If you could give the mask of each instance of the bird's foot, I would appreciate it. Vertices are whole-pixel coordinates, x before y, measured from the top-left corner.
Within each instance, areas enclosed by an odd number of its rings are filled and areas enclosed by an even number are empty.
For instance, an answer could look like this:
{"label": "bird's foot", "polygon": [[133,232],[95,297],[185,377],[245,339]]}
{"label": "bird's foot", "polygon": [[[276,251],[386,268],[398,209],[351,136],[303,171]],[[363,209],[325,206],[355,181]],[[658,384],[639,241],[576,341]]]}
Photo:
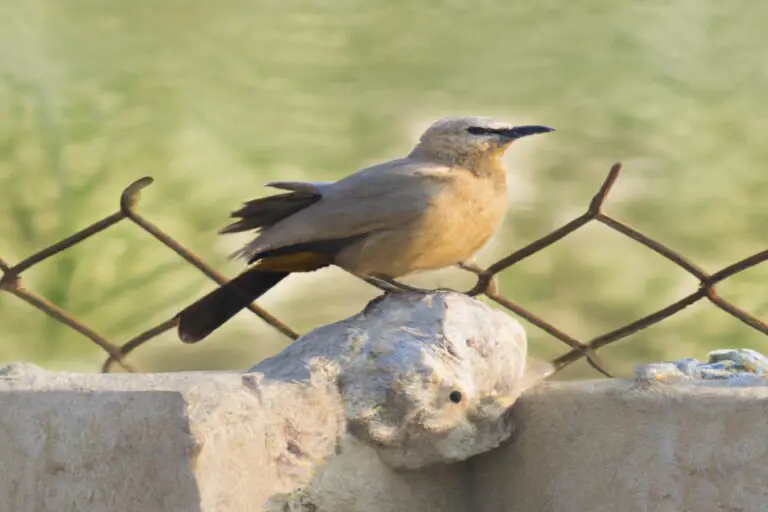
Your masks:
{"label": "bird's foot", "polygon": [[390,281],[375,277],[368,277],[363,279],[368,283],[377,288],[381,290],[386,294],[393,293],[403,293],[409,291],[406,286],[401,283],[394,281]]}
{"label": "bird's foot", "polygon": [[436,290],[420,288],[408,285],[384,276],[370,276],[365,279],[365,281],[374,286],[382,290],[386,293],[418,293],[425,294],[432,293]]}
{"label": "bird's foot", "polygon": [[412,286],[403,284],[404,283],[398,283],[402,286],[401,293],[404,292],[414,293],[427,294],[437,291],[433,289],[421,288]]}
{"label": "bird's foot", "polygon": [[442,287],[432,290],[432,292],[442,292],[461,293],[465,293],[452,288]]}

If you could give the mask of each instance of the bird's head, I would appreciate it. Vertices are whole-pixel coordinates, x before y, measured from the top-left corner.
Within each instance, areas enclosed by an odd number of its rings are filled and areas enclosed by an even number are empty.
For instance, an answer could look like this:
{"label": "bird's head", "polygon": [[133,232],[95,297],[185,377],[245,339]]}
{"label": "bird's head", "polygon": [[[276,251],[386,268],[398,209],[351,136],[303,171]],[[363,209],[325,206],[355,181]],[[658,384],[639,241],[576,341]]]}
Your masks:
{"label": "bird's head", "polygon": [[440,120],[432,124],[422,135],[418,143],[411,153],[411,157],[420,157],[449,164],[460,164],[486,157],[500,157],[512,142],[520,138],[537,134],[551,132],[555,129],[546,126],[534,125],[513,126],[508,123],[482,117],[448,117]]}

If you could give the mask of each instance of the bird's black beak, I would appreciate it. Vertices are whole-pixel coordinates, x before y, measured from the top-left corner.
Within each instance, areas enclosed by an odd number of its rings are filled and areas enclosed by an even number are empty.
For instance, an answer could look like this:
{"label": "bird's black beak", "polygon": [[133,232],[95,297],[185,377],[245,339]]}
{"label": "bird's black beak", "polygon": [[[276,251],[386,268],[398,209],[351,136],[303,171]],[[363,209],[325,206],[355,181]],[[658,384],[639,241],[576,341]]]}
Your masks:
{"label": "bird's black beak", "polygon": [[547,133],[555,131],[555,129],[550,127],[537,125],[528,125],[524,126],[521,126],[505,129],[498,130],[498,134],[511,140],[542,133]]}

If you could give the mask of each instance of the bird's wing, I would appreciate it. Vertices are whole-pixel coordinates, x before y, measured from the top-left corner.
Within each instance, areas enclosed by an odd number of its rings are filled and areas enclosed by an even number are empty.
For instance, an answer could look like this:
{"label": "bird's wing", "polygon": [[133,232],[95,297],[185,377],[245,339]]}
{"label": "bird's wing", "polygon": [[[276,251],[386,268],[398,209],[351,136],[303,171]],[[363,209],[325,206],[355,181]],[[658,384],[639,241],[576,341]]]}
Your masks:
{"label": "bird's wing", "polygon": [[250,259],[265,251],[316,241],[348,238],[378,230],[394,228],[418,218],[428,209],[431,199],[453,176],[450,167],[426,162],[402,159],[361,170],[336,182],[323,185],[320,200],[265,229],[258,237],[234,255]]}
{"label": "bird's wing", "polygon": [[322,191],[329,186],[333,184],[333,182],[309,182],[287,181],[268,182],[265,186],[289,191],[307,193],[311,194],[322,195]]}

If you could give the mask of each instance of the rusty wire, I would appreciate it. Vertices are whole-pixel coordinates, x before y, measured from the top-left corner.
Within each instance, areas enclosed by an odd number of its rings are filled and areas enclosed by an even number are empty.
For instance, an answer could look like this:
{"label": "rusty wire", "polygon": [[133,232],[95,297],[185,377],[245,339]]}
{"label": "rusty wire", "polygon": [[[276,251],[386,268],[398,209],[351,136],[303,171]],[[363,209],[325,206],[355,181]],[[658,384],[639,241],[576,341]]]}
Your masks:
{"label": "rusty wire", "polygon": [[[713,273],[708,273],[679,253],[641,233],[630,226],[611,217],[603,211],[603,205],[621,170],[621,163],[613,165],[598,192],[592,200],[586,212],[545,236],[506,256],[485,269],[470,265],[461,265],[464,269],[477,275],[477,284],[465,293],[471,296],[483,295],[569,346],[570,350],[552,361],[558,371],[584,357],[594,369],[606,376],[611,376],[596,350],[662,321],[704,298],[744,323],[768,336],[768,325],[717,295],[716,284],[734,275],[768,260],[768,249],[754,254]],[[598,222],[640,243],[678,266],[699,281],[698,290],[637,320],[584,342],[575,338],[501,294],[496,284],[497,274],[548,247],[592,221]],[[22,272],[39,263],[126,219],[134,223],[218,284],[224,284],[228,279],[206,264],[203,260],[144,217],[137,210],[141,190],[153,183],[153,178],[144,177],[129,185],[121,195],[118,211],[28,257],[15,265],[11,265],[0,258],[0,290],[8,292],[90,339],[108,354],[101,370],[108,373],[115,363],[130,373],[136,370],[124,360],[130,352],[177,325],[174,316],[132,338],[121,346],[117,346],[70,314],[23,286],[21,280]],[[283,335],[293,340],[300,336],[283,322],[255,304],[251,304],[248,309]]]}

